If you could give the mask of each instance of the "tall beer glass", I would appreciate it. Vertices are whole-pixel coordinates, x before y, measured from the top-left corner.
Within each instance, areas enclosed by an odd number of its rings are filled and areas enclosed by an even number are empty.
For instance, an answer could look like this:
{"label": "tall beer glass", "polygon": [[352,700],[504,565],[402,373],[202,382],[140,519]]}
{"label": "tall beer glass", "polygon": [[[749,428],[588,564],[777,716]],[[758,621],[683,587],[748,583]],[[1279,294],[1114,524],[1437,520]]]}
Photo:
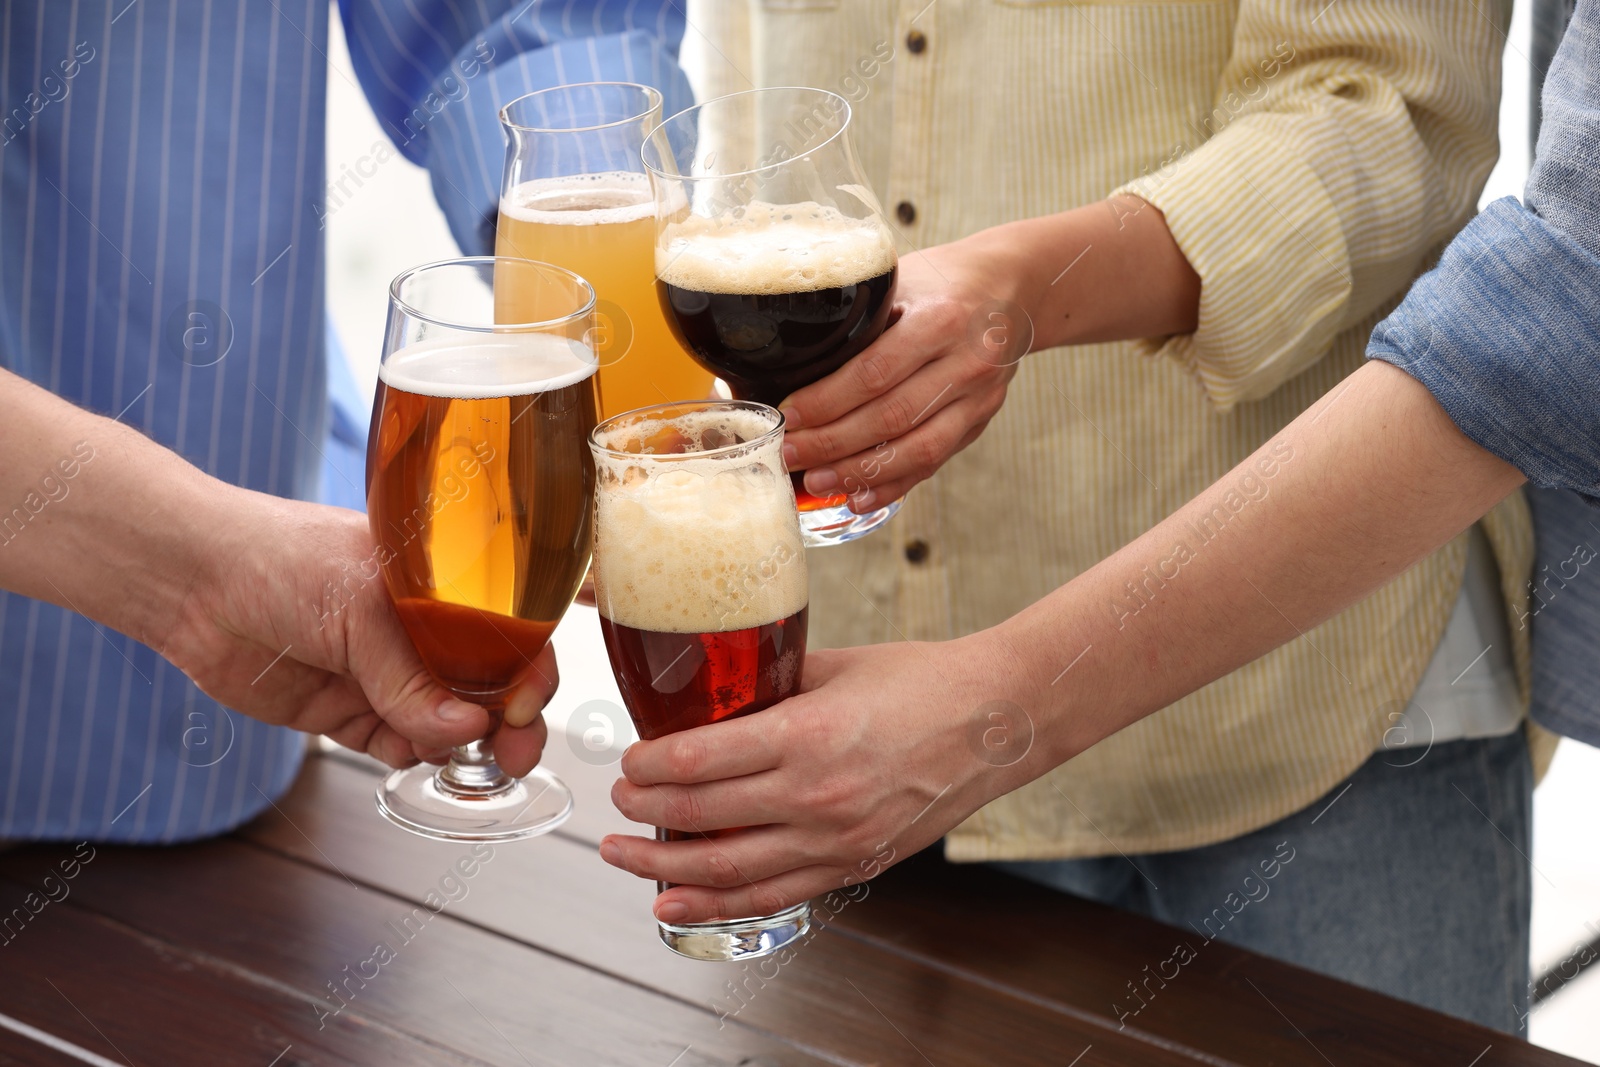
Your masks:
{"label": "tall beer glass", "polygon": [[[543,90],[513,100],[499,112],[507,146],[496,242],[497,255],[551,262],[587,278],[597,291],[597,346],[601,367],[596,381],[602,418],[638,407],[672,401],[705,399],[711,395],[713,375],[692,360],[668,327],[654,289],[654,198],[639,155],[646,134],[661,121],[661,97],[653,88],[629,83],[586,83]],[[498,307],[505,321],[526,321],[528,294],[512,283],[497,286]]]}
{"label": "tall beer glass", "polygon": [[[843,97],[819,89],[775,88],[732,94],[680,112],[652,131],[642,153],[654,187],[657,221],[655,272],[667,317],[697,359],[725,381],[735,397],[777,406],[791,392],[831,374],[872,343],[888,325],[898,263],[892,236],[849,143],[850,106]],[[863,516],[850,512],[847,495],[865,485],[846,472],[841,493],[819,498],[804,491],[801,472],[794,472],[794,485],[807,546],[853,541],[883,523],[898,510],[899,500]]]}
{"label": "tall beer glass", "polygon": [[[391,286],[388,326],[367,456],[368,511],[378,566],[405,631],[432,677],[460,698],[484,706],[498,728],[512,692],[538,668],[533,664],[573,598],[589,564],[592,543],[593,463],[586,442],[596,423],[593,289],[575,274],[546,264],[482,257],[432,263],[401,275]],[[521,782],[506,775],[493,760],[491,736],[456,749],[443,769],[425,765],[389,774],[377,791],[378,808],[389,820],[419,835],[448,840],[508,840],[544,834],[568,818],[573,798],[563,782],[540,767]],[[494,286],[513,283],[528,293],[541,318],[496,324]]]}
{"label": "tall beer glass", "polygon": [[[781,459],[782,417],[770,406],[736,401],[711,401],[645,408],[602,423],[591,437],[597,472],[594,577],[603,635],[622,696],[641,738],[648,739],[760,711],[799,691],[805,652],[808,593],[806,565],[792,488]],[[676,952],[698,959],[733,960],[766,955],[804,935],[810,926],[808,903],[777,914],[697,924],[659,924],[661,939]],[[729,831],[687,832],[658,828],[659,839],[714,838]]]}

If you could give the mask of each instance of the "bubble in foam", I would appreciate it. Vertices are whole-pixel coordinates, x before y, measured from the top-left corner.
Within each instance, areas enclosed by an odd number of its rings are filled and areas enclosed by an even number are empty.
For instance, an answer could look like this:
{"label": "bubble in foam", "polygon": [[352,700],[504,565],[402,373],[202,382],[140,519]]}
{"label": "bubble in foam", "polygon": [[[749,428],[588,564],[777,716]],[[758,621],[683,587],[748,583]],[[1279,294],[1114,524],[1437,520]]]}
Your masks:
{"label": "bubble in foam", "polygon": [[657,275],[663,282],[677,288],[708,293],[747,295],[776,295],[847,287],[887,273],[896,266],[893,238],[876,218],[856,219],[814,202],[778,205],[755,201],[732,213],[713,217],[693,215],[666,228],[657,247]]}
{"label": "bubble in foam", "polygon": [[479,399],[531,395],[565,387],[582,381],[594,374],[599,364],[592,348],[582,342],[552,334],[491,334],[465,335],[416,343],[394,352],[380,367],[379,376],[386,385],[418,395],[454,399]]}
{"label": "bubble in foam", "polygon": [[[656,632],[701,633],[732,631],[766,624],[796,614],[808,601],[807,573],[790,481],[781,463],[780,436],[733,454],[703,455],[702,442],[755,441],[772,427],[758,412],[719,409],[616,427],[599,440],[614,453],[599,458],[595,576],[599,608],[613,623]],[[649,455],[673,455],[669,461],[630,458]]]}
{"label": "bubble in foam", "polygon": [[601,173],[532,180],[518,184],[503,197],[499,206],[501,214],[524,222],[548,225],[595,225],[631,222],[654,217],[653,191],[646,174],[614,171]]}

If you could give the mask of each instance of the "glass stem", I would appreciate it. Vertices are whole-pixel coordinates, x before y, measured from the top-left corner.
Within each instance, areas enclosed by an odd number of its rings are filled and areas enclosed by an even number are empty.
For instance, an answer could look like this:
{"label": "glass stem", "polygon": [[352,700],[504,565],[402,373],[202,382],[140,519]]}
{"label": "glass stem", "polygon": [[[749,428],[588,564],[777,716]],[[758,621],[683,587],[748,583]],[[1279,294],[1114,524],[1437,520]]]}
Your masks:
{"label": "glass stem", "polygon": [[514,786],[517,781],[506,774],[494,760],[491,740],[486,738],[453,749],[450,760],[436,775],[441,791],[460,796],[476,797],[503,791]]}

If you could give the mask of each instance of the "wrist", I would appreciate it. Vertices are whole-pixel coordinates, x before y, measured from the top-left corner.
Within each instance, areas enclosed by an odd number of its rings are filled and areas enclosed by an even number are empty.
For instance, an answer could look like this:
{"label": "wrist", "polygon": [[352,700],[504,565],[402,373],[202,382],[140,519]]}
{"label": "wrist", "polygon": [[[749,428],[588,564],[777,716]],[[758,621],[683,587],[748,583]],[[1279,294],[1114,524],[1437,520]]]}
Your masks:
{"label": "wrist", "polygon": [[1053,720],[1037,679],[1039,671],[1023,647],[1012,640],[1001,625],[950,642],[946,659],[957,676],[956,686],[972,709],[964,724],[967,746],[982,765],[977,769],[987,800],[1009,793],[1039,777],[1064,760],[1056,756],[1057,746],[1049,735]]}
{"label": "wrist", "polygon": [[955,268],[971,280],[972,287],[994,301],[1011,305],[1026,314],[1032,323],[1037,323],[1042,305],[1042,288],[1039,283],[1036,257],[1030,254],[1031,237],[1030,219],[992,227],[980,231],[947,246],[951,254],[948,258]]}
{"label": "wrist", "polygon": [[98,473],[103,483],[114,481],[137,488],[127,493],[107,486],[105,507],[94,525],[92,552],[104,556],[110,581],[96,583],[85,612],[160,652],[178,633],[193,602],[208,590],[217,588],[226,569],[240,565],[240,529],[251,522],[248,498],[254,495],[210,476],[167,449],[132,431],[123,431],[104,445],[107,461]]}

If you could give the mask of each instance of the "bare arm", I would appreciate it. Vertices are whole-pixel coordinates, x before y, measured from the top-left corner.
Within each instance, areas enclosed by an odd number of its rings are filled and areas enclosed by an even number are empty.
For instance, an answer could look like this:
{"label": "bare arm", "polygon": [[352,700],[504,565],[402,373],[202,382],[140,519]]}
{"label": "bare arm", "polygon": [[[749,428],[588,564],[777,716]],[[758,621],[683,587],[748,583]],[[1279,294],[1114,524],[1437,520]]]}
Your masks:
{"label": "bare arm", "polygon": [[[1054,762],[1060,762],[1110,733],[1269,652],[1369,595],[1460,533],[1524,481],[1521,472],[1465,438],[1423,385],[1386,363],[1369,362],[1216,484],[1137,540],[993,631],[1027,673],[1024,689],[1048,727]],[[1142,580],[1145,567],[1174,577],[1143,605],[1129,594],[1124,583]],[[1207,542],[1197,533],[1216,507],[1233,517]],[[1050,684],[1071,657],[1090,644],[1092,649],[1062,684]]]}
{"label": "bare arm", "polygon": [[[1466,439],[1422,386],[1388,364],[1369,363],[1206,492],[1128,546],[998,627],[942,645],[895,644],[813,653],[807,664],[807,692],[761,714],[634,745],[612,794],[624,814],[637,821],[682,829],[760,827],[716,842],[670,843],[614,835],[601,845],[606,859],[639,875],[681,883],[658,899],[656,915],[668,921],[763,913],[866,877],[933,841],[987,802],[1042,775],[1108,735],[1307,631],[1392,579],[1476,520],[1523,481],[1521,473]],[[984,759],[985,708],[997,700],[1021,705],[1034,727],[1027,756],[1006,767]],[[1123,583],[1142,579],[1145,569],[1162,570],[1166,585],[1135,612]],[[1231,515],[1217,536],[1203,543],[1194,532],[1215,506]]]}
{"label": "bare arm", "polygon": [[[375,550],[364,516],[352,511],[281,499],[232,486],[207,475],[133,429],[76,407],[8,372],[0,371],[0,587],[69,608],[151,646],[186,672],[209,696],[254,718],[321,734],[400,766],[485,735],[489,721],[482,708],[457,700],[428,677],[393,613],[375,567]],[[514,716],[534,725],[497,735],[497,756],[515,773],[525,773],[536,761],[545,736],[538,713],[557,681],[552,653],[546,653]]]}

